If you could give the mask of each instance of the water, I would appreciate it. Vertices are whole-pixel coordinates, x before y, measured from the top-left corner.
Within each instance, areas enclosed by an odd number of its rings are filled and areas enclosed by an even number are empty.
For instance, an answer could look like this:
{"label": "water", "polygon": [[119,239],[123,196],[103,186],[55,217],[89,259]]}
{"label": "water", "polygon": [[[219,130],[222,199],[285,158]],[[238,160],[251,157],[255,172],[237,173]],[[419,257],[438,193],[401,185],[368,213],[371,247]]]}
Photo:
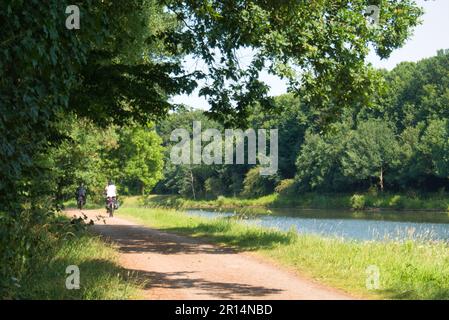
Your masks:
{"label": "water", "polygon": [[366,240],[393,240],[416,239],[431,241],[436,240],[449,240],[449,216],[445,213],[388,212],[356,213],[349,211],[312,210],[285,209],[272,211],[264,210],[267,212],[260,214],[241,214],[230,212],[219,212],[199,210],[187,210],[188,214],[207,218],[226,217],[230,218],[234,217],[239,218],[244,217],[242,222],[255,225],[287,231],[294,227],[300,234],[314,234],[329,237],[341,237],[345,239]]}

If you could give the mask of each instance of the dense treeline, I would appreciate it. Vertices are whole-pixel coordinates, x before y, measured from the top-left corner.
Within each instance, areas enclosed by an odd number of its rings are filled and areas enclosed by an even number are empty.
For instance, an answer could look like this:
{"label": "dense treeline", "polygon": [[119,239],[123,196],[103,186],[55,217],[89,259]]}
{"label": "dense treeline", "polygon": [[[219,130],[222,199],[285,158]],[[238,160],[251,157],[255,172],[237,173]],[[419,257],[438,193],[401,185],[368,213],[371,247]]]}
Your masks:
{"label": "dense treeline", "polygon": [[300,187],[306,189],[321,189],[337,191],[356,190],[365,190],[371,186],[376,186],[380,189],[434,191],[448,187],[448,174],[449,164],[447,156],[448,137],[449,75],[449,52],[441,50],[436,56],[416,63],[403,62],[391,71],[385,74],[385,93],[378,96],[376,106],[372,108],[363,108],[344,117],[321,134],[315,130],[309,130],[296,163],[298,170],[296,179]]}
{"label": "dense treeline", "polygon": [[[0,35],[0,189],[0,296],[13,297],[25,276],[32,276],[33,269],[51,259],[51,239],[66,235],[51,231],[57,229],[54,213],[60,206],[62,200],[74,192],[73,187],[84,179],[94,190],[105,184],[109,168],[102,156],[112,151],[113,133],[108,127],[130,125],[137,122],[143,124],[168,111],[167,95],[190,91],[188,81],[179,77],[179,64],[164,61],[156,62],[144,53],[162,54],[166,51],[161,44],[162,40],[150,37],[159,31],[175,29],[176,24],[156,1],[84,1],[78,4],[81,9],[81,30],[65,29],[66,7],[74,2],[51,0],[44,5],[38,2],[6,1],[0,13],[2,28]],[[126,132],[117,138],[126,139]],[[132,161],[127,161],[132,172]],[[87,135],[95,130],[98,134]],[[127,142],[118,146],[125,148]]]}
{"label": "dense treeline", "polygon": [[[375,28],[367,24],[365,18],[366,0],[356,0],[346,4],[339,1],[243,1],[199,0],[191,1],[169,0],[76,1],[50,0],[45,2],[12,0],[4,2],[0,17],[0,161],[0,297],[13,297],[23,278],[32,275],[33,266],[50,259],[48,238],[57,236],[49,226],[54,226],[53,214],[71,193],[74,186],[82,181],[88,184],[92,194],[98,194],[109,175],[119,179],[125,192],[145,192],[161,178],[160,141],[149,123],[157,123],[170,111],[179,108],[168,101],[171,96],[191,92],[202,83],[200,94],[208,99],[212,107],[208,115],[223,123],[247,123],[251,108],[257,101],[264,112],[274,108],[273,99],[268,95],[269,87],[259,80],[259,73],[265,69],[289,80],[292,90],[300,93],[325,121],[352,105],[372,105],[381,79],[378,73],[363,61],[372,46],[380,57],[386,57],[396,48],[400,47],[417,24],[422,11],[413,1],[378,0],[383,18]],[[240,193],[247,167],[238,172],[221,167],[222,176],[215,179],[201,168],[176,168],[193,176],[202,177],[209,190],[216,190],[227,179],[224,192]],[[67,5],[79,5],[81,13],[80,30],[68,30],[65,26]],[[188,55],[201,59],[207,65],[207,71],[190,72],[184,69],[183,58]],[[239,65],[237,51],[242,48],[252,48],[255,54],[248,67]],[[180,182],[177,176],[166,172],[167,180],[171,176],[171,186]],[[281,172],[293,172],[286,167]],[[190,189],[182,186],[176,191]]]}
{"label": "dense treeline", "polygon": [[70,123],[66,121],[66,126],[68,139],[64,140],[59,146],[48,153],[48,159],[56,172],[51,176],[54,180],[56,199],[62,201],[73,199],[76,188],[82,183],[88,188],[88,196],[92,202],[99,203],[103,197],[103,191],[109,180],[113,181],[119,188],[119,194],[139,194],[150,191],[162,176],[163,160],[163,150],[160,137],[156,133],[153,125],[100,128],[89,121],[74,118]]}
{"label": "dense treeline", "polygon": [[[385,81],[373,105],[346,109],[335,122],[321,124],[319,112],[291,93],[275,98],[276,112],[262,112],[256,104],[249,116],[251,128],[277,128],[279,132],[279,169],[277,175],[268,177],[260,176],[257,167],[246,165],[201,165],[171,166],[167,150],[166,155],[165,179],[156,186],[155,193],[178,193],[184,196],[212,198],[222,195],[260,196],[274,192],[292,189],[296,192],[314,191],[339,192],[368,191],[366,190],[431,192],[445,190],[449,185],[449,71],[449,50],[440,50],[437,56],[414,63],[402,62],[390,72],[382,71]],[[172,115],[157,127],[169,151],[170,132],[177,128],[185,128],[192,131],[192,121],[202,121],[204,128],[225,129],[219,123],[211,121],[200,111],[188,111],[184,110]]]}

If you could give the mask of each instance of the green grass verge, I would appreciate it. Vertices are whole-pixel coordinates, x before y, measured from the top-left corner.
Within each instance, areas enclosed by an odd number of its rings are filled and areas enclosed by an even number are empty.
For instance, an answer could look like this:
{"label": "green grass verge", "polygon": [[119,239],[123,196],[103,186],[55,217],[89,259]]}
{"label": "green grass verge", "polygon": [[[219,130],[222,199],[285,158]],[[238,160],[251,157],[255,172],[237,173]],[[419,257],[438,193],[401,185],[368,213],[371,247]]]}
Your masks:
{"label": "green grass verge", "polygon": [[[133,205],[142,204],[142,196],[123,196],[118,198],[120,205]],[[93,202],[88,200],[83,208],[84,209],[88,210],[95,209],[105,209],[105,202],[106,201],[102,200],[99,202]],[[66,208],[70,208],[75,209],[77,208],[77,202],[73,199],[71,200],[65,201],[63,204],[65,209]]]}
{"label": "green grass verge", "polygon": [[425,195],[407,194],[368,194],[370,193],[356,195],[350,194],[327,194],[309,193],[285,196],[280,194],[276,193],[253,199],[248,199],[237,197],[225,197],[221,196],[214,200],[199,200],[185,199],[179,196],[173,195],[151,195],[142,200],[141,204],[151,207],[194,208],[210,209],[217,208],[225,209],[255,207],[272,208],[296,208],[319,209],[355,209],[359,210],[368,209],[418,210],[448,211],[449,207],[449,195],[443,194],[431,194]]}
{"label": "green grass verge", "polygon": [[[20,281],[20,287],[15,294],[15,298],[22,299],[117,299],[131,299],[140,297],[140,286],[137,282],[137,277],[119,266],[118,261],[118,253],[113,246],[103,241],[98,237],[85,230],[69,232],[52,241],[52,258],[45,257],[41,258],[41,263],[33,268],[33,270]],[[66,268],[71,265],[77,265],[80,271],[80,289],[67,290],[65,283],[67,277]]]}
{"label": "green grass verge", "polygon": [[[195,237],[203,237],[211,242],[231,246],[240,251],[253,251],[311,277],[323,283],[363,297],[374,298],[405,299],[449,299],[449,251],[448,245],[440,242],[426,243],[412,241],[402,242],[366,242],[346,241],[339,239],[330,239],[309,235],[300,235],[293,231],[285,233],[275,230],[249,226],[234,220],[224,218],[210,219],[189,216],[180,211],[157,208],[152,209],[124,207],[117,214],[143,224],[163,230]],[[374,265],[380,269],[380,286],[378,290],[370,290],[366,288],[367,268]]]}
{"label": "green grass verge", "polygon": [[[104,207],[104,202],[98,203],[97,203],[87,200],[85,206],[83,206],[83,209],[88,209],[86,210],[93,209],[100,209]],[[67,208],[77,208],[77,204],[76,200],[72,199],[64,202],[64,207]]]}

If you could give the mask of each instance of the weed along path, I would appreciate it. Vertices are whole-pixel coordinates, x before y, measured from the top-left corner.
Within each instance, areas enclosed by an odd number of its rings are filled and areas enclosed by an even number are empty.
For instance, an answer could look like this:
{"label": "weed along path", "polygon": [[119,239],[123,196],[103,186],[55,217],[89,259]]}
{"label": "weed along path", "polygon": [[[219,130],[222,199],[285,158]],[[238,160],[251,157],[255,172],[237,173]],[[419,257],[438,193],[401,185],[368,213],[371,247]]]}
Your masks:
{"label": "weed along path", "polygon": [[[105,218],[105,223],[99,222],[93,227],[95,231],[116,244],[120,253],[120,265],[134,273],[144,282],[145,298],[150,299],[279,299],[350,299],[353,297],[334,289],[325,287],[308,279],[304,279],[249,254],[235,252],[229,249],[204,243],[197,239],[177,235],[142,226],[131,221],[120,218]],[[104,214],[104,210],[82,210],[86,215],[94,220],[97,215]],[[70,210],[66,212],[69,216],[80,215],[78,210]]]}

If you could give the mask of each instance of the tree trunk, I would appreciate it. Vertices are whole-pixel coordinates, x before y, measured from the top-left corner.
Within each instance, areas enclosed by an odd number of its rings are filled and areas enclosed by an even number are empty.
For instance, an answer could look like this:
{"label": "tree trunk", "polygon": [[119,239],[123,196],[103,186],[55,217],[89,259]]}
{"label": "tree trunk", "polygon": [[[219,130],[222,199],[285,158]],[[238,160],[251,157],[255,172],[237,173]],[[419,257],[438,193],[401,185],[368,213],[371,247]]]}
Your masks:
{"label": "tree trunk", "polygon": [[194,185],[194,180],[193,173],[191,169],[192,168],[189,168],[190,170],[191,184],[193,196],[194,200],[196,200],[195,190]]}
{"label": "tree trunk", "polygon": [[383,167],[381,167],[380,170],[379,183],[381,191],[382,193],[384,190],[384,179],[383,174],[384,176]]}

